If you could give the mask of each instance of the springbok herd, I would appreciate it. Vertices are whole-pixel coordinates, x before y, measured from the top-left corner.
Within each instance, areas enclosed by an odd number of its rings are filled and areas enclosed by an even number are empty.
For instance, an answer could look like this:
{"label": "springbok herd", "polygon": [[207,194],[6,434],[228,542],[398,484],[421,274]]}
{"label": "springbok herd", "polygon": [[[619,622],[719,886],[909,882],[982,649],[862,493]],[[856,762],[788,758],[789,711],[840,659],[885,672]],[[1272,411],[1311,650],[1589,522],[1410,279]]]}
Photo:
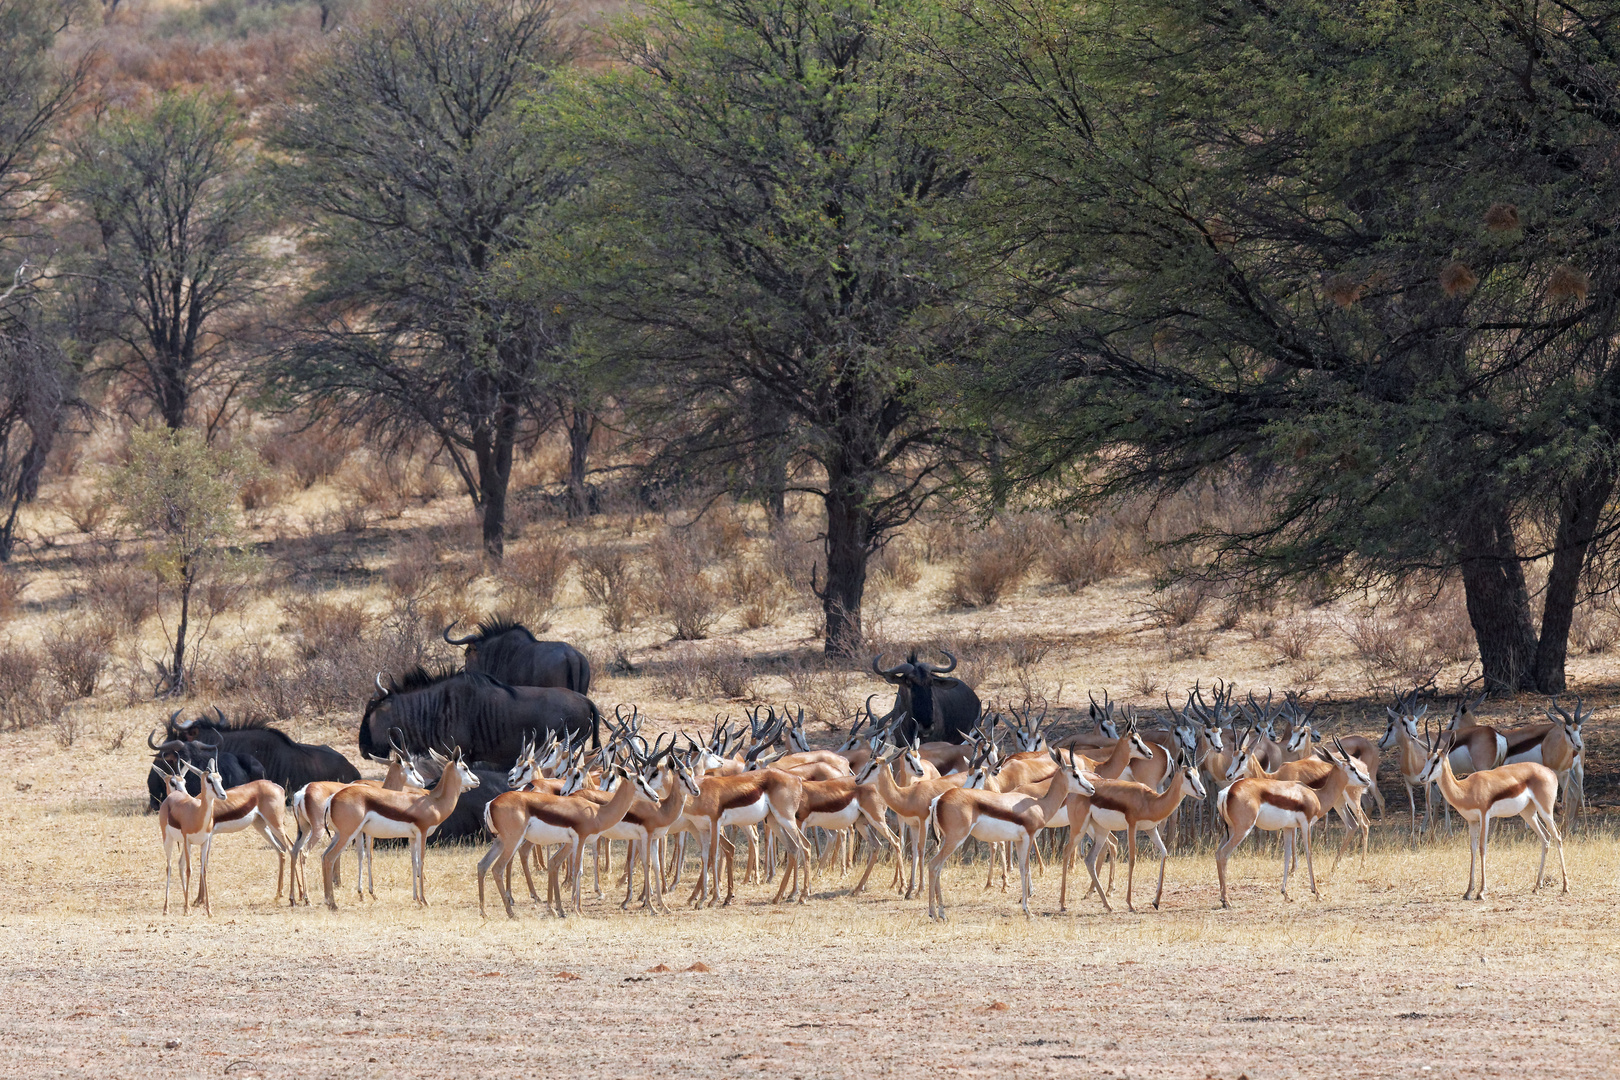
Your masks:
{"label": "springbok herd", "polygon": [[[563,740],[529,741],[507,778],[512,789],[488,802],[482,820],[494,841],[476,866],[481,913],[490,875],[509,916],[513,916],[512,863],[517,862],[537,903],[534,871],[545,870],[548,914],[579,913],[587,871],[599,898],[615,840],[627,842],[621,909],[631,906],[639,863],[641,909],[668,913],[665,895],[688,869],[688,843],[697,848],[689,905],[715,905],[724,863],[727,905],[734,898],[737,845],[748,840],[745,882],[781,877],[773,900],[808,898],[813,864],[849,872],[864,845],[867,863],[851,894],[863,891],[880,857],[893,856],[892,888],[908,899],[925,890],[930,917],[946,918],[941,869],[970,837],[992,846],[991,879],[999,867],[1003,890],[1016,859],[1022,911],[1030,915],[1030,860],[1046,831],[1050,852],[1063,851],[1057,911],[1067,911],[1068,877],[1077,852],[1084,858],[1089,890],[1107,911],[1121,832],[1127,868],[1125,904],[1132,912],[1139,833],[1148,834],[1161,860],[1153,907],[1160,906],[1169,856],[1163,834],[1175,835],[1183,800],[1192,795],[1191,815],[1225,827],[1214,861],[1224,908],[1230,854],[1255,830],[1281,833],[1283,897],[1301,846],[1313,895],[1312,826],[1334,810],[1345,828],[1339,858],[1359,835],[1364,860],[1370,831],[1364,796],[1384,806],[1375,781],[1387,751],[1407,789],[1413,834],[1432,823],[1434,787],[1468,825],[1471,860],[1466,899],[1486,896],[1486,857],[1491,819],[1521,816],[1543,845],[1534,888],[1542,887],[1548,849],[1557,843],[1564,891],[1569,889],[1554,801],[1562,794],[1568,815],[1582,793],[1582,726],[1591,712],[1550,703],[1548,722],[1506,731],[1479,724],[1468,702],[1458,704],[1444,729],[1433,732],[1414,694],[1393,704],[1383,738],[1322,738],[1297,700],[1234,703],[1232,690],[1217,687],[1210,701],[1196,688],[1163,729],[1144,729],[1133,708],[1091,701],[1092,729],[1049,748],[1042,715],[991,716],[963,743],[893,743],[894,728],[866,711],[838,751],[809,749],[799,716],[756,710],[746,730],[717,721],[707,743],[670,733],[647,743],[638,713],[604,722],[613,736],[599,752]],[[226,790],[215,763],[156,765],[170,790],[158,809],[166,859],[165,914],[178,846],[183,912],[194,903],[210,913],[206,868],[215,835],[254,827],[279,854],[276,898],[307,905],[306,856],[319,841],[324,901],[335,910],[341,854],[355,847],[357,896],[370,895],[371,846],[377,838],[406,839],[411,853],[414,900],[426,906],[425,841],[479,779],[458,749],[417,759],[395,744],[385,781],[312,782],[292,795],[298,835],[290,842],[283,827],[284,791],[264,779]],[[197,897],[190,899],[192,847],[199,849]],[[997,721],[1017,747],[1003,756]],[[198,796],[185,790],[188,772],[202,779]],[[1110,859],[1108,883],[1099,880],[1098,862]],[[1415,791],[1426,793],[1421,823]]]}

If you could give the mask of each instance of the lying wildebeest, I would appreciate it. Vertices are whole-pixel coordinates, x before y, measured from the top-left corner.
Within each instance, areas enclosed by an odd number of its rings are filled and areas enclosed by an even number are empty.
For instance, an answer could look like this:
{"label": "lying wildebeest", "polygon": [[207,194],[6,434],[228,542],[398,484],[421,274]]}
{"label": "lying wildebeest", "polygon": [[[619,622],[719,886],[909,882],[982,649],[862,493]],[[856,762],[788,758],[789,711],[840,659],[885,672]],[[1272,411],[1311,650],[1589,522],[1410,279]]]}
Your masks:
{"label": "lying wildebeest", "polygon": [[903,744],[915,738],[963,744],[979,719],[981,708],[980,701],[973,689],[958,678],[944,676],[958,665],[952,653],[942,650],[951,663],[940,668],[919,660],[914,650],[904,663],[885,669],[880,666],[881,655],[872,658],[873,672],[898,687],[894,708],[877,722],[897,724],[893,737]]}
{"label": "lying wildebeest", "polygon": [[592,700],[567,689],[521,686],[515,687],[478,672],[431,671],[418,667],[386,688],[377,675],[378,694],[367,704],[357,740],[361,753],[374,757],[386,753],[391,735],[412,755],[425,755],[428,750],[461,747],[467,760],[501,765],[516,760],[526,739],[543,739],[548,733],[582,738],[588,731],[594,748],[600,745],[600,713]]}
{"label": "lying wildebeest", "polygon": [[[160,743],[154,741],[157,734],[155,729],[148,737],[148,746],[155,751],[154,765],[161,765],[172,774],[182,761],[191,764],[195,770],[206,770],[209,760],[216,759],[218,771],[227,789],[266,778],[262,765],[252,754],[240,754],[223,749],[221,741],[198,739],[191,740],[173,739]],[[155,811],[169,792],[166,781],[155,768],[148,771],[149,809]],[[187,771],[186,786],[189,794],[196,796],[201,793],[201,777],[197,771]]]}
{"label": "lying wildebeest", "polygon": [[257,720],[230,721],[216,705],[217,720],[205,717],[177,722],[178,712],[171,717],[167,738],[184,740],[203,739],[220,742],[224,750],[238,755],[251,754],[263,767],[263,777],[281,786],[289,796],[314,781],[353,782],[361,778],[358,770],[343,754],[328,745],[298,743],[283,732]]}
{"label": "lying wildebeest", "polygon": [[567,689],[582,695],[589,694],[591,675],[589,660],[579,651],[565,642],[537,640],[527,628],[507,618],[499,618],[478,624],[477,633],[454,640],[448,635],[455,622],[445,628],[442,635],[447,644],[464,647],[464,670],[482,673],[512,686],[553,687]]}

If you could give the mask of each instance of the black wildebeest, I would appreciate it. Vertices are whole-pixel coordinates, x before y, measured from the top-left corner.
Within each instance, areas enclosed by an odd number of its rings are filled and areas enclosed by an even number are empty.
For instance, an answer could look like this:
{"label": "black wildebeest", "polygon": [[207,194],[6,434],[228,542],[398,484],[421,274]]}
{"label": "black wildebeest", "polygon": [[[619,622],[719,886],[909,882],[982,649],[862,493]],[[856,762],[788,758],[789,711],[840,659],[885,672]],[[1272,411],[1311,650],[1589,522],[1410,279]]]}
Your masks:
{"label": "black wildebeest", "polygon": [[391,733],[412,755],[425,755],[428,749],[462,748],[467,760],[507,766],[518,757],[526,738],[543,739],[549,732],[579,738],[589,732],[593,747],[600,745],[600,713],[592,700],[567,689],[510,685],[478,672],[432,671],[419,667],[385,688],[380,675],[376,676],[379,693],[367,704],[358,735],[359,750],[370,757],[386,753]]}
{"label": "black wildebeest", "polygon": [[591,672],[588,658],[566,642],[537,640],[527,628],[507,618],[499,618],[478,624],[477,633],[455,640],[448,635],[455,623],[445,628],[442,635],[447,644],[464,647],[464,671],[483,673],[508,685],[567,689],[582,695],[589,694]]}
{"label": "black wildebeest", "polygon": [[[155,753],[154,764],[162,764],[170,773],[183,761],[205,771],[209,759],[215,759],[224,785],[227,789],[266,778],[262,764],[251,754],[240,754],[224,749],[220,739],[171,739],[161,743],[155,742],[156,729],[148,736],[148,745]],[[166,782],[155,768],[148,770],[149,810],[156,810],[168,793]],[[201,794],[201,778],[193,772],[186,777],[187,791],[194,796]]]}
{"label": "black wildebeest", "polygon": [[289,798],[309,783],[316,781],[353,782],[361,778],[358,770],[343,754],[328,745],[298,743],[283,732],[257,720],[229,721],[216,706],[217,721],[206,716],[186,721],[176,721],[177,713],[170,720],[167,738],[186,740],[205,738],[211,741],[220,741],[224,750],[239,755],[248,754],[257,759],[263,769],[264,777],[281,786]]}
{"label": "black wildebeest", "polygon": [[903,743],[915,738],[963,744],[979,718],[981,709],[980,700],[972,688],[960,680],[945,675],[957,666],[957,659],[947,651],[941,650],[951,663],[940,668],[919,660],[914,650],[904,662],[886,670],[880,666],[881,656],[873,656],[872,663],[873,672],[898,687],[894,708],[878,722],[897,723],[895,737]]}

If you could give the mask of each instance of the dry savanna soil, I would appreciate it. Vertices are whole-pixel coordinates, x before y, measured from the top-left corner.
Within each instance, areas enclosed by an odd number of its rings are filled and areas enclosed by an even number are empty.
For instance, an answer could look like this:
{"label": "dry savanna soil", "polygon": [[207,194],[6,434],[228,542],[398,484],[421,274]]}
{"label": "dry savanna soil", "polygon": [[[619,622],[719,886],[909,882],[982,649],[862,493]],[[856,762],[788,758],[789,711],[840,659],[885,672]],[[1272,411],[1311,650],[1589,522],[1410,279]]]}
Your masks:
{"label": "dry savanna soil", "polygon": [[[673,893],[671,917],[626,914],[586,889],[584,917],[552,920],[519,889],[518,918],[478,913],[474,847],[433,848],[426,863],[430,908],[413,905],[404,851],[379,849],[375,902],[354,900],[352,859],[337,912],[274,903],[275,858],[255,833],[222,837],[211,865],[212,914],[163,912],[163,855],[155,817],[145,812],[146,735],[175,705],[153,701],[140,664],[162,655],[162,623],[154,618],[117,646],[121,661],[56,723],[0,733],[8,774],[0,794],[0,981],[0,1071],[6,1075],[214,1077],[524,1075],[813,1077],[855,1075],[1258,1077],[1611,1075],[1620,978],[1615,949],[1617,659],[1597,650],[1572,656],[1571,679],[1599,713],[1587,728],[1589,810],[1566,845],[1571,889],[1530,892],[1539,851],[1516,822],[1499,827],[1491,852],[1492,896],[1463,902],[1469,860],[1461,830],[1409,842],[1405,794],[1387,757],[1381,779],[1389,805],[1367,859],[1333,865],[1338,826],[1318,839],[1319,899],[1296,877],[1292,903],[1281,899],[1275,846],[1250,840],[1231,863],[1233,910],[1220,911],[1210,837],[1175,847],[1160,911],[1150,907],[1158,862],[1144,855],[1137,877],[1137,914],[1124,911],[1123,873],[1113,892],[1114,914],[1071,892],[1068,914],[1057,914],[1058,870],[1036,872],[1030,920],[1011,891],[985,890],[983,860],[947,871],[948,923],[929,922],[921,899],[897,898],[881,865],[866,896],[846,896],[856,877],[818,869],[808,904],[772,906],[773,885],[744,884],[728,909],[685,910],[690,873]],[[1327,731],[1382,734],[1386,691],[1350,636],[1359,625],[1349,605],[1300,607],[1231,622],[1216,597],[1181,628],[1154,618],[1148,573],[1130,568],[1073,594],[1033,574],[992,605],[966,610],[943,599],[956,557],[934,555],[908,580],[875,578],[866,631],[891,656],[905,643],[948,644],[988,702],[1046,701],[1059,734],[1076,726],[1089,689],[1150,708],[1215,675],[1255,691],[1305,689]],[[800,598],[757,627],[736,610],[723,611],[704,642],[675,642],[656,616],[612,632],[571,575],[550,607],[548,635],[579,642],[597,662],[597,702],[637,704],[655,727],[698,731],[753,702],[812,698],[812,739],[834,745],[833,716],[885,687],[867,672],[799,668],[819,653],[815,611]],[[350,530],[322,523],[335,495],[315,488],[284,503],[258,531],[269,566],[264,584],[216,621],[206,648],[210,678],[222,688],[256,647],[286,651],[288,598],[314,594],[388,612],[387,569],[412,534],[468,549],[465,509],[450,496]],[[51,540],[26,567],[26,605],[5,630],[13,642],[37,641],[76,603],[76,537],[64,522],[39,509],[29,528]],[[731,700],[682,687],[679,667],[724,650],[752,665],[750,684]],[[370,673],[356,681],[353,710],[293,717],[282,724],[299,739],[331,743],[350,755]],[[659,524],[606,518],[565,530],[573,549],[642,544]],[[491,573],[445,591],[473,612],[499,610],[505,585]],[[1510,725],[1538,718],[1542,700],[1488,702],[1485,720]],[[1469,677],[1465,658],[1439,672],[1444,687]],[[184,707],[197,712],[215,700],[206,686]],[[621,853],[603,884],[612,897]]]}
{"label": "dry savanna soil", "polygon": [[275,857],[254,833],[221,838],[210,870],[213,915],[162,913],[164,879],[155,817],[142,811],[140,757],[125,750],[68,751],[36,733],[2,740],[17,779],[0,808],[5,836],[0,932],[0,1070],[9,1075],[232,1077],[513,1075],[692,1076],[999,1075],[1219,1077],[1609,1075],[1620,1019],[1613,891],[1620,855],[1600,817],[1577,828],[1567,845],[1571,890],[1530,892],[1539,849],[1516,823],[1502,828],[1491,851],[1493,895],[1483,903],[1460,900],[1468,863],[1461,831],[1408,845],[1403,811],[1377,830],[1365,865],[1350,856],[1331,872],[1337,833],[1317,842],[1320,900],[1297,878],[1292,903],[1278,896],[1279,859],[1252,840],[1232,863],[1234,910],[1218,911],[1213,858],[1207,846],[1172,854],[1162,910],[1150,908],[1156,863],[1144,858],[1137,880],[1138,913],[1103,914],[1093,897],[1057,915],[1057,869],[1036,876],[1032,920],[1018,912],[1015,891],[985,890],[982,860],[947,875],[948,923],[929,922],[921,901],[898,899],[882,866],[867,896],[845,896],[855,877],[819,871],[808,904],[771,906],[767,887],[745,884],[729,909],[683,910],[678,885],[670,918],[625,913],[585,888],[585,917],[554,920],[528,901],[518,877],[518,918],[508,921],[492,891],[489,918],[478,915],[474,847],[434,848],[427,862],[430,908],[414,906],[404,852],[378,851],[376,901],[355,901],[349,859],[338,912],[274,904]]}

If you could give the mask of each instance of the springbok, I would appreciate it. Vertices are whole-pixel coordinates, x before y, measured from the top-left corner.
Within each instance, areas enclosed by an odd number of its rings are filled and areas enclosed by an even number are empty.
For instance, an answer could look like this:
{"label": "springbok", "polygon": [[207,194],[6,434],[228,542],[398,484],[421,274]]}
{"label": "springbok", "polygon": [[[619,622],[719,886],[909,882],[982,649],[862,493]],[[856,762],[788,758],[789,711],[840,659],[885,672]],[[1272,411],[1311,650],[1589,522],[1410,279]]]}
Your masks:
{"label": "springbok", "polygon": [[[206,889],[206,878],[213,831],[213,816],[216,805],[225,800],[225,790],[216,759],[210,758],[206,771],[182,760],[172,774],[164,773],[155,762],[153,767],[169,786],[170,792],[159,806],[158,814],[161,837],[164,843],[166,868],[165,893],[163,914],[167,915],[173,862],[173,847],[177,842],[180,846],[183,914],[189,914],[190,846],[199,847],[199,889],[206,915],[211,916]],[[183,777],[187,771],[197,774],[201,780],[199,796],[190,796],[185,790]]]}
{"label": "springbok", "polygon": [[324,896],[329,909],[337,910],[334,889],[337,863],[348,844],[361,834],[371,837],[404,838],[410,842],[414,899],[422,906],[428,906],[425,884],[425,845],[427,837],[452,813],[462,792],[479,786],[480,780],[464,762],[459,746],[446,759],[430,749],[433,759],[445,767],[435,787],[424,795],[351,785],[333,795],[328,805],[327,818],[333,837],[322,858]]}
{"label": "springbok", "polygon": [[[1542,853],[1533,892],[1541,888],[1549,848],[1554,841],[1558,844],[1563,892],[1567,894],[1568,884],[1563,842],[1553,815],[1559,780],[1550,768],[1530,761],[1478,771],[1459,781],[1451,767],[1451,732],[1440,736],[1420,778],[1426,783],[1436,783],[1448,804],[1456,808],[1470,828],[1470,879],[1462,899],[1484,900],[1486,893],[1486,857],[1490,819],[1520,816],[1542,842]],[[1477,855],[1480,886],[1474,896],[1474,867]]]}

